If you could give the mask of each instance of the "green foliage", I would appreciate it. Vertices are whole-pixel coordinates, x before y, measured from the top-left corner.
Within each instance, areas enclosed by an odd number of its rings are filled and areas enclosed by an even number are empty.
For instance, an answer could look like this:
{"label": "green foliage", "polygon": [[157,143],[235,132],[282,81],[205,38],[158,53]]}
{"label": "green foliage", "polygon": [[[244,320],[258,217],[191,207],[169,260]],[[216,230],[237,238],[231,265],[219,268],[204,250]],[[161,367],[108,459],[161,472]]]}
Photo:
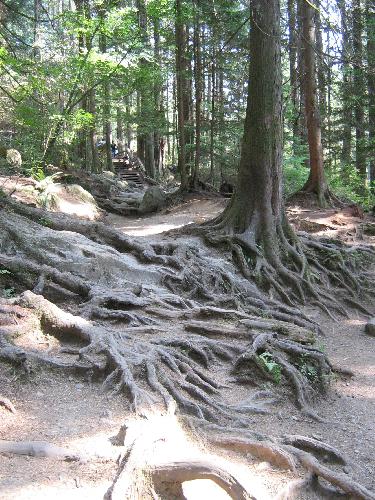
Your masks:
{"label": "green foliage", "polygon": [[4,298],[8,299],[14,297],[16,295],[16,291],[15,288],[11,287],[3,289],[2,293]]}
{"label": "green foliage", "polygon": [[312,364],[310,359],[309,359],[308,355],[304,354],[300,357],[298,364],[298,368],[301,374],[307,378],[311,383],[318,383],[319,381],[319,376],[317,368]]}
{"label": "green foliage", "polygon": [[46,175],[42,167],[38,166],[30,170],[30,172],[29,172],[32,178],[38,181],[41,181],[45,179],[46,177]]}
{"label": "green foliage", "polygon": [[283,171],[284,191],[284,195],[286,198],[290,196],[301,189],[307,180],[309,173],[309,169],[306,163],[308,158],[308,150],[306,145],[298,145],[294,144],[290,141],[287,141],[284,146]]}
{"label": "green foliage", "polygon": [[51,227],[52,223],[53,222],[49,219],[45,217],[42,217],[38,219],[38,223],[46,227]]}
{"label": "green foliage", "polygon": [[9,270],[2,268],[0,270],[0,275],[7,275],[12,274]]}
{"label": "green foliage", "polygon": [[354,166],[342,167],[340,163],[336,168],[332,168],[327,171],[327,179],[333,192],[341,199],[357,203],[365,208],[372,208],[375,203],[375,193],[368,184],[365,188],[363,179],[355,168]]}
{"label": "green foliage", "polygon": [[276,384],[279,384],[281,380],[281,367],[278,363],[274,361],[272,354],[266,351],[265,352],[258,356],[258,358],[265,369],[267,371],[272,375],[273,379]]}

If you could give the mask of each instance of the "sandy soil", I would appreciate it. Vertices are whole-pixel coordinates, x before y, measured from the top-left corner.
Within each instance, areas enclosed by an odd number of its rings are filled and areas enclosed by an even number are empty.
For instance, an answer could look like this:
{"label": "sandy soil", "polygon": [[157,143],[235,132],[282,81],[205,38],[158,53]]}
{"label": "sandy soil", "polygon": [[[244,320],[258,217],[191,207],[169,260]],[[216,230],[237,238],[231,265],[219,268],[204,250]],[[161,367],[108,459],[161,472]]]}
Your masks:
{"label": "sandy soil", "polygon": [[159,234],[169,230],[178,228],[191,223],[201,223],[219,214],[224,208],[228,200],[216,197],[210,197],[206,198],[198,195],[191,195],[184,203],[168,209],[146,217],[126,218],[122,216],[114,214],[109,214],[105,217],[105,221],[127,234],[137,236],[147,236]]}
{"label": "sandy soil", "polygon": [[[120,450],[110,444],[109,438],[115,434],[129,413],[129,403],[123,396],[109,397],[99,385],[46,370],[35,373],[25,380],[15,369],[0,363],[0,393],[12,400],[18,411],[15,415],[0,406],[0,439],[15,440],[42,440],[70,448],[96,458],[78,462],[18,456],[0,456],[0,499],[35,500],[50,498],[65,499],[102,499],[116,471],[116,460]],[[334,323],[314,310],[308,310],[309,314],[318,316],[326,334],[319,342],[336,366],[352,370],[354,377],[332,378],[327,395],[317,395],[314,409],[325,420],[321,424],[303,416],[286,397],[281,398],[269,415],[254,416],[253,428],[261,433],[274,435],[301,434],[320,439],[340,449],[348,458],[346,472],[369,488],[375,491],[375,339],[364,334],[365,318],[353,313],[349,319]],[[227,201],[215,198],[205,199],[193,197],[189,201],[168,211],[140,219],[108,215],[105,221],[126,233],[140,236],[155,235],[191,222],[200,222],[219,213]],[[298,229],[342,238],[353,243],[375,243],[374,238],[363,237],[357,229],[363,219],[353,216],[349,209],[342,211],[328,210],[324,212],[301,211],[296,207],[290,207],[289,213]],[[259,494],[259,499],[273,498],[285,484],[297,476],[272,468],[269,464],[255,462],[249,456],[247,464],[232,452],[222,456],[229,459],[240,478],[250,474]],[[211,484],[191,483],[186,490],[188,498],[197,500],[205,497],[219,499],[228,497]],[[241,388],[227,396],[236,399],[241,398]],[[37,341],[48,345],[51,339],[42,338]]]}

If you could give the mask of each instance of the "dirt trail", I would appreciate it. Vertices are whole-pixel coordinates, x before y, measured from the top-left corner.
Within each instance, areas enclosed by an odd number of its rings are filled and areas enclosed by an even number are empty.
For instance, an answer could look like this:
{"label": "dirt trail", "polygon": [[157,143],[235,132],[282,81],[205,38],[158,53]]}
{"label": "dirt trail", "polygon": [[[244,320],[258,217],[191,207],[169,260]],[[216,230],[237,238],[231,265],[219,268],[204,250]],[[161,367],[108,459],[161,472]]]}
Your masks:
{"label": "dirt trail", "polygon": [[198,196],[192,196],[182,204],[152,215],[141,217],[131,218],[109,213],[105,218],[105,222],[129,235],[138,236],[147,236],[159,234],[169,230],[178,228],[191,223],[201,223],[215,216],[221,212],[228,201],[223,198],[204,198]]}
{"label": "dirt trail", "polygon": [[[120,450],[110,445],[109,438],[115,434],[129,413],[129,403],[124,396],[109,397],[99,385],[86,382],[78,378],[62,376],[47,370],[32,374],[26,381],[14,369],[0,363],[0,385],[2,395],[12,400],[18,410],[15,415],[0,407],[0,439],[15,440],[43,440],[90,455],[97,454],[96,460],[69,462],[54,459],[7,456],[0,456],[0,499],[34,500],[54,497],[58,499],[102,499],[116,471],[116,459]],[[335,365],[352,371],[355,376],[332,379],[329,395],[317,397],[314,410],[326,421],[320,423],[302,415],[287,397],[281,398],[270,415],[254,415],[253,430],[266,434],[271,428],[273,435],[300,434],[320,439],[336,447],[349,458],[345,471],[368,488],[375,491],[375,339],[364,334],[365,318],[354,314],[349,320],[329,321],[313,309],[307,313],[317,316],[326,333],[321,343]],[[139,219],[126,218],[111,214],[106,217],[106,222],[127,234],[141,236],[155,235],[191,222],[201,222],[219,213],[227,201],[220,199],[201,199],[194,197],[186,203],[162,213]],[[331,236],[339,236],[356,243],[356,227],[360,220],[347,212],[328,211],[324,213],[310,212],[297,213],[292,208],[290,213],[295,215],[296,225],[302,230],[308,230],[309,221],[323,226],[314,226],[313,232],[325,232]],[[246,470],[258,478],[261,500],[274,497],[286,483],[296,477],[293,473],[281,472],[264,462],[260,463],[249,458],[246,469],[234,452],[226,455],[241,476]],[[189,484],[188,499],[199,499],[205,496],[216,499],[229,498],[210,484]],[[37,340],[52,349],[53,339],[46,336]],[[241,387],[237,393],[230,396],[235,400],[241,399]]]}

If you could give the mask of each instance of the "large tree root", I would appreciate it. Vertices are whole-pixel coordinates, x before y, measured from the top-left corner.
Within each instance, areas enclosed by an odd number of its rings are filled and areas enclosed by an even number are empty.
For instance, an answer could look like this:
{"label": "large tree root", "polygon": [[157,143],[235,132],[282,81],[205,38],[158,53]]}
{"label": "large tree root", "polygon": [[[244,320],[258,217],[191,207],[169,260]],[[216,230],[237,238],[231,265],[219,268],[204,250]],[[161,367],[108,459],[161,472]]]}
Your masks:
{"label": "large tree root", "polygon": [[334,472],[323,465],[312,455],[301,450],[291,447],[290,450],[298,459],[303,467],[316,476],[321,478],[327,481],[331,484],[338,487],[343,491],[351,495],[355,498],[366,500],[375,500],[375,494],[370,491],[343,473]]}
{"label": "large tree root", "polygon": [[64,460],[71,461],[80,460],[80,457],[75,453],[65,448],[59,447],[47,442],[39,441],[18,441],[20,442],[0,440],[0,454],[25,455],[33,457],[60,458]]}
{"label": "large tree root", "polygon": [[249,494],[234,476],[230,475],[227,471],[222,469],[213,463],[201,461],[189,462],[173,462],[164,464],[160,464],[146,470],[146,474],[150,475],[156,489],[160,488],[161,484],[165,489],[165,484],[180,485],[184,482],[201,479],[208,479],[212,481],[222,488],[232,498],[238,500],[255,500],[255,497]]}
{"label": "large tree root", "polygon": [[[339,299],[332,296],[336,287],[348,297],[348,287],[353,289],[352,302],[359,287],[361,262],[357,268],[345,257],[351,250],[306,238],[307,259],[302,256],[300,244],[280,233],[292,265],[289,269],[279,260],[270,261],[249,241],[234,235],[209,236],[211,243],[225,243],[227,254],[203,246],[200,239],[160,240],[148,242],[127,237],[101,223],[90,223],[7,202],[7,211],[0,213],[0,266],[14,282],[20,297],[0,302],[0,358],[30,370],[36,363],[102,380],[106,389],[126,394],[135,413],[145,418],[150,412],[168,415],[171,407],[176,406],[178,414],[189,416],[197,429],[208,423],[213,426],[211,444],[266,460],[278,467],[293,470],[298,464],[347,492],[365,496],[368,492],[346,478],[346,482],[317,461],[315,454],[339,462],[340,454],[328,446],[295,435],[281,442],[247,433],[256,414],[269,412],[277,403],[277,384],[293,394],[296,402],[305,414],[317,419],[312,407],[314,396],[325,390],[332,368],[326,356],[313,345],[321,331],[318,325],[294,305],[309,297],[322,305],[330,300],[337,312],[345,312]],[[134,498],[134,485],[126,484],[131,474],[142,471],[143,489],[151,476],[158,484],[162,476],[172,479],[177,491],[181,490],[178,478],[209,473],[221,478],[222,486],[240,488],[238,481],[219,467],[211,470],[197,466],[197,457],[188,460],[194,467],[181,467],[186,458],[175,457],[150,463],[139,462],[155,441],[155,428],[147,441],[128,438],[113,489],[107,494],[113,498]],[[60,342],[60,352],[49,352],[20,348],[17,338],[26,322],[31,336],[35,328],[55,337]],[[240,382],[244,393],[240,401],[234,403],[228,394]],[[273,392],[258,390],[265,381],[274,386]],[[319,252],[328,257],[322,269],[316,258]],[[236,431],[218,435],[217,428]],[[256,286],[256,277],[263,276],[261,286]],[[159,465],[175,463],[181,464],[172,468]]]}
{"label": "large tree root", "polygon": [[236,232],[236,215],[230,205],[226,211],[215,219],[201,226],[189,226],[183,229],[185,233],[198,235],[204,238],[207,243],[215,247],[226,247],[231,253],[244,277],[252,282],[256,282],[260,288],[272,296],[276,296],[292,308],[297,304],[309,302],[319,307],[334,320],[334,312],[347,317],[347,312],[342,304],[346,303],[366,314],[370,313],[357,298],[366,299],[375,295],[368,272],[369,261],[375,262],[375,250],[367,247],[349,247],[339,242],[334,243],[317,239],[303,233],[297,236],[284,215],[276,225],[276,239],[274,236],[271,244],[267,237],[267,231],[262,225],[260,214],[254,214],[243,232]]}
{"label": "large tree root", "polygon": [[7,398],[3,397],[0,394],[0,406],[2,406],[12,413],[16,413],[16,410],[12,402]]}

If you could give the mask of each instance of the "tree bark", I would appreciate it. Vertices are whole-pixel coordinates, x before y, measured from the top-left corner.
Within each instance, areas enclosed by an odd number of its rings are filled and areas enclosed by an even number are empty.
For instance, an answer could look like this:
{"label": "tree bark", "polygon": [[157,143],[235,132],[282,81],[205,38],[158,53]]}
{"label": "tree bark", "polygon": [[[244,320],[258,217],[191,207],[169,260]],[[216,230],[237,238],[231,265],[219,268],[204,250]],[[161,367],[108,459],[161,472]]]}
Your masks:
{"label": "tree bark", "polygon": [[299,116],[298,91],[298,78],[296,65],[297,61],[297,46],[296,23],[296,4],[294,0],[288,0],[288,18],[289,38],[289,42],[288,46],[289,50],[289,59],[290,85],[291,91],[290,91],[293,113],[292,122],[293,140],[294,150],[296,150],[296,146],[300,143],[299,130],[298,126]]}
{"label": "tree bark", "polygon": [[322,133],[323,142],[326,143],[326,133],[327,103],[327,80],[325,63],[324,58],[324,53],[323,40],[321,18],[320,12],[316,11],[314,17],[315,17],[316,35],[316,44],[317,66],[318,90],[318,99]]}
{"label": "tree bark", "polygon": [[301,0],[301,13],[303,44],[302,63],[303,61],[303,79],[305,106],[306,123],[307,127],[310,163],[310,172],[309,177],[305,185],[302,189],[303,192],[315,193],[321,206],[325,204],[326,197],[328,193],[328,186],[325,178],[321,134],[321,128],[317,90],[316,65],[315,48],[316,44],[314,18],[314,10],[308,2]]}
{"label": "tree bark", "polygon": [[365,94],[365,83],[363,71],[363,45],[362,41],[363,29],[363,18],[362,13],[361,0],[353,0],[353,52],[354,62],[353,91],[355,94],[355,104],[354,108],[356,135],[356,167],[365,184],[366,178],[366,160],[365,137],[365,121],[364,102],[363,98]]}
{"label": "tree bark", "polygon": [[[367,70],[368,74],[368,79],[367,83],[368,87],[369,105],[368,113],[369,145],[370,171],[370,182],[375,183],[375,5],[374,0],[366,0],[366,16],[367,38],[367,60],[368,66]],[[375,191],[375,184],[371,184],[372,190]]]}
{"label": "tree bark", "polygon": [[[140,124],[137,141],[138,147],[138,155],[144,164],[146,172],[150,178],[155,178],[154,146],[154,132],[151,130],[150,115],[147,108],[153,104],[153,91],[144,86],[139,93],[139,106],[138,110],[139,114]],[[142,39],[145,46],[149,46],[149,41],[147,31],[147,13],[145,0],[137,0],[138,17],[138,21]],[[148,64],[146,60],[142,58],[140,62],[141,66],[146,67]]]}
{"label": "tree bark", "polygon": [[211,109],[210,132],[210,182],[213,183],[214,181],[215,155],[215,129],[216,111],[215,107],[216,101],[216,50],[215,46],[216,42],[216,33],[213,28],[212,35],[212,52],[211,56],[212,60],[211,65]]}
{"label": "tree bark", "polygon": [[351,100],[352,84],[352,71],[349,61],[351,54],[351,34],[349,16],[346,5],[346,0],[340,0],[339,4],[341,20],[342,42],[342,50],[341,54],[343,79],[342,84],[342,145],[341,160],[344,167],[351,165],[352,143],[352,131],[353,113]]}
{"label": "tree bark", "polygon": [[[111,120],[110,116],[111,112],[110,95],[110,86],[108,79],[106,79],[103,85],[103,93],[104,97],[103,106],[103,133],[105,141],[106,163],[105,170],[113,171],[112,155],[111,146]],[[99,43],[101,52],[106,54],[107,50],[107,45],[106,36],[101,33]],[[101,12],[100,15],[104,15]]]}
{"label": "tree bark", "polygon": [[194,46],[194,67],[195,89],[195,155],[194,168],[192,174],[192,179],[191,183],[193,188],[196,188],[199,175],[199,169],[201,153],[201,130],[202,112],[201,108],[202,102],[202,66],[201,43],[201,33],[200,8],[200,0],[195,0],[196,12],[194,27],[194,38],[193,42]]}
{"label": "tree bark", "polygon": [[241,239],[252,248],[257,244],[263,245],[271,255],[277,246],[276,226],[281,223],[284,216],[281,181],[282,145],[282,117],[280,41],[280,9],[279,0],[270,0],[266,2],[255,0],[251,3],[250,65],[249,86],[246,115],[239,171],[235,193],[228,208],[224,213],[223,219],[233,232],[241,235]]}
{"label": "tree bark", "polygon": [[175,32],[176,50],[176,73],[177,93],[176,97],[177,103],[178,137],[178,169],[181,179],[181,183],[180,190],[185,192],[188,188],[188,178],[186,164],[186,121],[184,101],[184,80],[186,77],[185,73],[186,69],[184,65],[184,58],[186,47],[186,36],[185,29],[182,17],[182,4],[181,0],[175,0],[176,18]]}

